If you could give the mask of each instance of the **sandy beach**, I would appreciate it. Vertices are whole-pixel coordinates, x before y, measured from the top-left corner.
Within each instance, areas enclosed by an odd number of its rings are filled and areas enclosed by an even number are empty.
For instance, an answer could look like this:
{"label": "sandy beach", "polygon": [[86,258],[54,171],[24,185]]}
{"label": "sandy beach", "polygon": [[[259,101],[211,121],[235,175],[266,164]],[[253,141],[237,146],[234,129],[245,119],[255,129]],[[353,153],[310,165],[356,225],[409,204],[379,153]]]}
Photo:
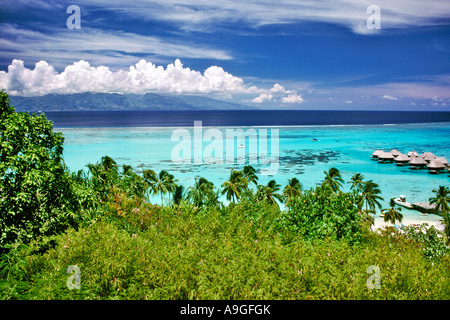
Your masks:
{"label": "sandy beach", "polygon": [[[396,222],[396,225],[400,225],[402,224],[406,226],[413,225],[428,224],[429,226],[433,226],[439,230],[443,231],[444,226],[443,223],[443,217],[433,214],[426,215],[422,215],[418,216],[416,215],[412,216],[404,215],[401,223]],[[389,222],[384,222],[383,218],[379,216],[376,216],[374,225],[372,226],[372,230],[376,230],[382,228],[393,226],[393,224]]]}

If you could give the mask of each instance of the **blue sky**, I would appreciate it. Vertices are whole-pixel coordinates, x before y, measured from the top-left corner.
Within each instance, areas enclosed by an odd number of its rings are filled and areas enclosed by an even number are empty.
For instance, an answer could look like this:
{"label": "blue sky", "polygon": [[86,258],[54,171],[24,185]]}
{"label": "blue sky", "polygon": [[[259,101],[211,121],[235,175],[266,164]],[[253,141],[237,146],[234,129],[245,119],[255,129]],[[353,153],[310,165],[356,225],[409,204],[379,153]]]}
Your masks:
{"label": "blue sky", "polygon": [[[43,1],[3,0],[0,4],[0,86],[13,95],[41,95],[49,93],[70,93],[87,91],[108,92],[195,94],[263,108],[306,109],[413,110],[450,110],[450,2],[446,0],[419,1],[415,0],[379,1],[352,0],[330,1],[269,1],[259,0],[237,1],[176,0],[130,1],[101,0],[83,1]],[[71,4],[80,7],[81,29],[68,29],[66,23],[71,14],[65,11]],[[367,19],[374,13],[366,9],[372,5],[379,6],[381,29],[367,28]]]}

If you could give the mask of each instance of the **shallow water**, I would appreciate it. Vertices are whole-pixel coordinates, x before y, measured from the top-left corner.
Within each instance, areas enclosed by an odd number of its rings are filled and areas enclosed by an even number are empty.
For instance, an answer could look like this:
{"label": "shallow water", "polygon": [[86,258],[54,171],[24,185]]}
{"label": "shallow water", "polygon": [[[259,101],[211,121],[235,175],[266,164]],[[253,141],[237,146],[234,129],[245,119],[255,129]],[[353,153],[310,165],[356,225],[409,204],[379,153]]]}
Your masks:
{"label": "shallow water", "polygon": [[[265,142],[259,130],[268,130],[267,149],[269,158],[271,149],[270,137],[278,130],[279,164],[277,172],[272,175],[262,175],[260,169],[269,167],[261,163],[262,158],[257,147],[257,163],[252,165],[259,171],[259,182],[264,185],[271,179],[275,179],[283,187],[291,177],[297,177],[305,188],[314,187],[324,179],[324,171],[334,167],[338,168],[347,182],[355,172],[363,173],[365,180],[371,179],[380,185],[384,199],[382,203],[384,208],[388,207],[389,199],[404,194],[408,202],[427,201],[433,195],[432,190],[441,185],[450,186],[450,174],[444,173],[435,175],[429,174],[427,169],[421,170],[411,170],[407,167],[399,167],[394,164],[380,164],[370,159],[372,152],[377,149],[388,151],[395,148],[404,154],[415,149],[419,154],[428,150],[439,156],[443,156],[450,160],[450,123],[434,123],[428,124],[374,125],[279,127],[238,127],[244,130],[254,129],[258,138],[256,142],[260,148]],[[158,171],[164,169],[175,175],[179,182],[187,187],[193,184],[195,177],[205,177],[219,187],[228,178],[231,168],[242,168],[243,164],[236,164],[237,152],[244,152],[248,164],[249,153],[255,142],[247,139],[244,148],[237,148],[238,142],[234,143],[234,163],[207,164],[203,158],[202,163],[173,163],[172,158],[172,151],[179,142],[170,140],[175,128],[163,128],[127,127],[125,128],[56,128],[65,135],[64,154],[65,161],[71,171],[86,169],[86,164],[98,162],[102,156],[107,155],[116,160],[119,165],[129,164],[139,172],[143,168]],[[194,127],[187,127],[191,140],[191,160],[194,161],[195,154],[194,144],[201,140],[203,153],[211,142],[200,139],[194,140]],[[403,209],[404,216],[431,220],[440,218],[434,215],[422,216],[416,211]],[[226,129],[237,129],[237,127],[214,127],[226,138]],[[223,145],[223,159],[226,160],[226,143],[224,138]],[[207,127],[203,127],[201,131],[204,137]],[[350,184],[345,184],[345,189],[349,190]]]}

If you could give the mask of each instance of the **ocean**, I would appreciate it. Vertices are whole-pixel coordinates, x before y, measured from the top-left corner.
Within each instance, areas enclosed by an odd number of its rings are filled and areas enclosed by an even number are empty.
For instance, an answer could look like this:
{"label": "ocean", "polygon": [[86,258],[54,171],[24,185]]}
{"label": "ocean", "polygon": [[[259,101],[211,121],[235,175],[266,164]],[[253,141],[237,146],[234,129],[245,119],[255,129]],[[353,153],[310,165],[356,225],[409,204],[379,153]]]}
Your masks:
{"label": "ocean", "polygon": [[[187,188],[194,183],[195,177],[205,177],[219,187],[227,179],[232,168],[238,169],[252,161],[259,174],[259,183],[265,184],[273,178],[283,187],[290,178],[297,177],[306,189],[314,187],[322,182],[325,172],[334,166],[339,169],[345,181],[349,181],[354,173],[362,173],[366,180],[372,180],[380,185],[384,199],[382,207],[387,208],[390,198],[405,195],[408,203],[426,201],[433,195],[432,190],[442,185],[450,186],[449,173],[431,174],[426,170],[411,170],[407,167],[399,167],[394,164],[381,164],[371,160],[371,154],[377,149],[388,151],[396,149],[403,153],[414,150],[419,153],[429,151],[450,161],[450,112],[301,111],[274,111],[179,111],[69,112],[49,112],[45,115],[54,122],[55,130],[63,133],[65,137],[64,150],[64,160],[71,171],[86,170],[86,165],[100,160],[105,154],[116,160],[119,165],[128,164],[139,172],[143,169],[166,170],[173,174],[177,180]],[[422,216],[417,211],[403,209],[404,218],[436,220],[440,218],[435,215]],[[253,137],[239,142],[233,137],[228,137],[226,132],[239,129]],[[211,163],[207,158],[212,145],[217,146],[212,154],[224,163]],[[174,162],[174,153],[181,156],[182,162]],[[275,170],[262,172],[276,162]],[[194,121],[201,121],[202,127],[194,127]],[[345,184],[345,190],[349,190],[350,184]],[[227,147],[233,145],[230,154]],[[227,145],[231,138],[232,144]]]}

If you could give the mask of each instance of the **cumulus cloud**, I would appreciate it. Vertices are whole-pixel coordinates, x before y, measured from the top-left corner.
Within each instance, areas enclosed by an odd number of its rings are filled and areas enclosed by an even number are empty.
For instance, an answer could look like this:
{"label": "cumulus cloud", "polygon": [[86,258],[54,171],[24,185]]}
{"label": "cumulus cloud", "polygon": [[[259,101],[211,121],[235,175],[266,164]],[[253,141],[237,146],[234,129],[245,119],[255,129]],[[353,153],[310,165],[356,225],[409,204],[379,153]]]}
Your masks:
{"label": "cumulus cloud", "polygon": [[398,98],[388,95],[385,95],[381,98],[385,99],[390,100],[400,100]]}
{"label": "cumulus cloud", "polygon": [[273,96],[272,94],[262,93],[257,97],[252,100],[253,103],[262,103],[266,101],[271,101],[273,100]]}
{"label": "cumulus cloud", "polygon": [[283,103],[299,103],[303,102],[303,97],[302,99],[301,95],[293,94],[291,94],[286,97],[283,97],[282,100]]}
{"label": "cumulus cloud", "polygon": [[179,59],[165,67],[156,65],[143,59],[126,70],[111,71],[107,66],[92,67],[87,61],[81,60],[65,67],[60,74],[53,67],[44,61],[37,62],[33,70],[24,66],[24,61],[15,59],[9,67],[7,72],[0,70],[0,87],[6,89],[11,95],[36,96],[53,93],[58,94],[76,93],[89,91],[100,92],[142,93],[155,92],[204,94],[215,93],[225,94],[242,93],[257,93],[262,92],[257,87],[246,84],[241,78],[234,76],[218,66],[211,66],[202,73],[183,66]]}
{"label": "cumulus cloud", "polygon": [[288,90],[283,86],[278,83],[276,83],[269,91],[268,93],[262,93],[257,97],[250,101],[259,104],[266,102],[276,102],[280,101],[283,103],[291,104],[294,103],[299,103],[303,102],[302,96],[298,94],[296,90]]}

